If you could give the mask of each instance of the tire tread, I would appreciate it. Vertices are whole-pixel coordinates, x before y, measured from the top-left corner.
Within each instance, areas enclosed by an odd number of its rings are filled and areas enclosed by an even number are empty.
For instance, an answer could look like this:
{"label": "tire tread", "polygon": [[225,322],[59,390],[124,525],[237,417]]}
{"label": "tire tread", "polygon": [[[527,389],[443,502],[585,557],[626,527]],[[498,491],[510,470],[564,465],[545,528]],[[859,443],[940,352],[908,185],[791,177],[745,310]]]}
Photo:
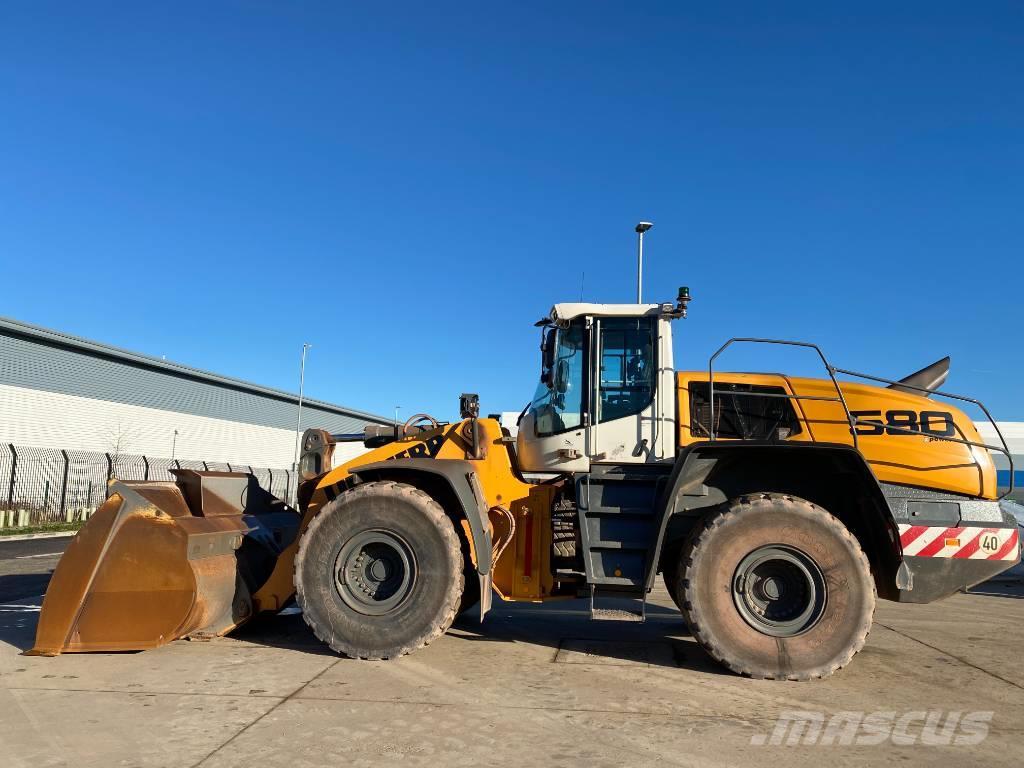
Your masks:
{"label": "tire tread", "polygon": [[342,500],[349,501],[363,497],[401,496],[415,503],[438,529],[445,540],[448,558],[458,565],[455,569],[459,575],[449,592],[445,607],[435,621],[413,640],[398,648],[382,653],[356,646],[339,637],[328,627],[321,626],[310,611],[303,610],[303,616],[315,636],[335,651],[351,658],[366,660],[382,660],[398,658],[428,645],[446,632],[456,617],[464,586],[461,544],[451,520],[438,502],[425,492],[410,485],[387,480],[358,484],[330,502],[313,518],[300,538],[293,573],[297,604],[303,609],[307,599],[306,590],[301,574],[309,548],[308,543],[314,540],[335,506]]}
{"label": "tire tread", "polygon": [[[721,506],[717,512],[708,516],[694,528],[684,549],[677,576],[678,594],[681,598],[680,608],[693,636],[716,662],[743,676],[760,679],[803,681],[828,677],[847,665],[864,646],[871,629],[874,603],[876,595],[869,562],[858,541],[843,523],[820,506],[791,495],[764,492],[744,495]],[[702,545],[719,529],[747,512],[753,499],[767,500],[774,503],[783,502],[799,514],[827,526],[850,544],[862,571],[868,575],[872,591],[872,609],[866,622],[862,624],[842,658],[805,672],[779,674],[768,670],[745,667],[729,657],[727,650],[717,645],[709,633],[695,604],[693,582],[687,576],[703,555]]]}

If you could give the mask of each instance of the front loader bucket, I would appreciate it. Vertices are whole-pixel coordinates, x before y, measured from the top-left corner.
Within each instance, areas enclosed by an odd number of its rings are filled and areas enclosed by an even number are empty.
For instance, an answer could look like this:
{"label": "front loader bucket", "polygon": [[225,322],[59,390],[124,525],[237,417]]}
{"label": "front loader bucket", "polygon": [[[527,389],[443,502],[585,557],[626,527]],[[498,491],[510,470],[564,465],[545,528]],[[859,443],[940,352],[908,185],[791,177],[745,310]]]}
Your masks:
{"label": "front loader bucket", "polygon": [[251,532],[263,532],[259,514],[269,511],[297,527],[298,515],[258,487],[251,475],[176,470],[176,482],[113,482],[109,497],[73,539],[56,568],[43,602],[34,646],[29,655],[56,655],[63,652],[141,650],[157,647],[180,637],[222,635],[252,616],[252,581],[273,566],[276,554],[265,551],[265,536],[243,548],[242,543]]}

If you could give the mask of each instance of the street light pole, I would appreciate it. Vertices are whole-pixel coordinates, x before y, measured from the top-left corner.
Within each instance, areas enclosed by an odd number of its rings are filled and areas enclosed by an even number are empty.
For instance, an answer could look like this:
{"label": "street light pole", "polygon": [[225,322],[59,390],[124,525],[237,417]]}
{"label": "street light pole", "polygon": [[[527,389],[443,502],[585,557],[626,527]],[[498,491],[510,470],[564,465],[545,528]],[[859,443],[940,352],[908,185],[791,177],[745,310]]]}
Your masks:
{"label": "street light pole", "polygon": [[636,225],[635,230],[638,234],[637,278],[637,304],[642,303],[642,281],[643,259],[643,245],[644,233],[654,226],[652,222],[641,221]]}
{"label": "street light pole", "polygon": [[307,353],[312,345],[304,342],[302,349],[300,368],[300,382],[297,412],[297,417],[295,435],[295,445],[294,458],[292,467],[295,483],[292,498],[293,506],[297,506],[298,474],[298,469],[301,435],[301,414],[303,401],[304,387],[304,372]]}

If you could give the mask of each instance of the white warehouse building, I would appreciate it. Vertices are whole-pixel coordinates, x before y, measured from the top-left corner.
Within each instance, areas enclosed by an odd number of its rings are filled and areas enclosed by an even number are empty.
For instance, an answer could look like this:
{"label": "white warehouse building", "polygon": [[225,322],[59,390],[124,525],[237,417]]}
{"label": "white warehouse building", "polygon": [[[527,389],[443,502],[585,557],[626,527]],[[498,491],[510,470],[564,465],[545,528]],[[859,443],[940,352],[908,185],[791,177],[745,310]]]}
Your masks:
{"label": "white warehouse building", "polygon": [[[1006,442],[1013,462],[1013,490],[1010,495],[1013,499],[1024,502],[1024,422],[998,422],[998,426],[1003,438]],[[1000,491],[1004,491],[1010,486],[1011,474],[1009,461],[1001,453],[991,452],[997,469],[998,482]],[[990,445],[1000,445],[999,437],[991,424],[987,422],[977,422],[976,426],[984,442]]]}
{"label": "white warehouse building", "polygon": [[[204,461],[219,469],[247,467],[286,470],[293,464],[298,396],[10,319],[0,318],[0,449],[13,453],[22,448],[177,459],[182,467]],[[389,419],[342,406],[314,400],[303,400],[301,428],[318,427],[337,433],[361,432],[365,424],[391,424]],[[361,442],[338,445],[342,459],[363,451]],[[7,471],[11,459],[0,458],[0,469]],[[0,479],[0,491],[7,491],[6,477]]]}

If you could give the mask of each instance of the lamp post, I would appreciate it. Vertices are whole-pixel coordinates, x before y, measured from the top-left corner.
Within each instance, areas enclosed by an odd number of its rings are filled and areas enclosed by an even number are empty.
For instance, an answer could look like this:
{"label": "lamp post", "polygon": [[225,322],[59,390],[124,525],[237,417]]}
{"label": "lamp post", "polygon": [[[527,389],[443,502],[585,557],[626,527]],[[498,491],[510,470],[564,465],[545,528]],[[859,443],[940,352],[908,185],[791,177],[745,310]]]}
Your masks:
{"label": "lamp post", "polygon": [[179,433],[177,429],[174,429],[173,433],[172,446],[172,453],[171,457],[172,461],[176,458],[176,440]]}
{"label": "lamp post", "polygon": [[303,401],[304,387],[304,374],[307,352],[313,346],[305,342],[302,347],[300,369],[300,383],[297,410],[297,417],[295,435],[295,447],[293,464],[292,466],[295,484],[292,499],[293,506],[297,506],[298,474],[298,470],[301,435],[301,414]]}
{"label": "lamp post", "polygon": [[634,228],[638,235],[637,277],[637,298],[636,300],[638,304],[642,303],[642,280],[643,258],[643,245],[644,233],[653,227],[653,222],[640,221]]}

